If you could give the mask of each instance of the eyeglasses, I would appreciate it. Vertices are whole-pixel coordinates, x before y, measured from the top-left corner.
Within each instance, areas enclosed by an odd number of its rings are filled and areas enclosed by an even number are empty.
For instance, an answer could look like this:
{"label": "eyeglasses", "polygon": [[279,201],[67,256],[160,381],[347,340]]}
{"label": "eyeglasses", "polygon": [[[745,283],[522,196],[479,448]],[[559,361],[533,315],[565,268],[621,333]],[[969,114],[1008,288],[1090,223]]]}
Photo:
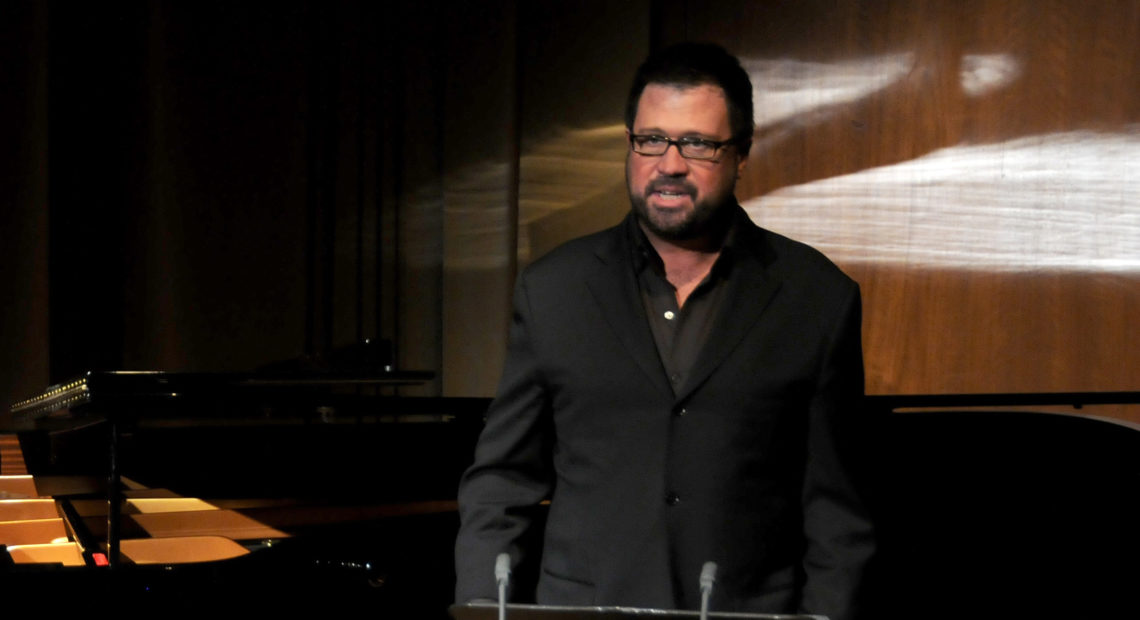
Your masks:
{"label": "eyeglasses", "polygon": [[735,143],[735,140],[716,141],[699,138],[689,137],[674,139],[659,135],[635,134],[630,133],[629,137],[632,150],[636,153],[647,156],[663,156],[670,146],[676,146],[681,156],[688,159],[705,160],[710,160],[715,158],[719,149]]}

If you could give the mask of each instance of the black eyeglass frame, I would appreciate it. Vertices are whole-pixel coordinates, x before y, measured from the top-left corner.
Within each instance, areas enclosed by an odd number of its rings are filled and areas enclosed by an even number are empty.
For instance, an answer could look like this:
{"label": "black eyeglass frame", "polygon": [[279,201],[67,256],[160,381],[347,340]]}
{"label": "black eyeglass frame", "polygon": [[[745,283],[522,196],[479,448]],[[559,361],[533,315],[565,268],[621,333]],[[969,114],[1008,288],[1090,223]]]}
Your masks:
{"label": "black eyeglass frame", "polygon": [[[679,154],[686,159],[705,161],[716,159],[721,149],[725,147],[738,144],[739,140],[733,139],[718,141],[692,137],[684,137],[675,139],[657,134],[640,134],[628,133],[631,148],[636,154],[652,157],[660,157],[666,154],[670,146],[676,146]],[[665,148],[659,153],[649,153],[638,150],[637,139],[656,139],[666,143]],[[713,151],[708,157],[687,155],[684,148],[691,145],[705,145],[713,147]]]}

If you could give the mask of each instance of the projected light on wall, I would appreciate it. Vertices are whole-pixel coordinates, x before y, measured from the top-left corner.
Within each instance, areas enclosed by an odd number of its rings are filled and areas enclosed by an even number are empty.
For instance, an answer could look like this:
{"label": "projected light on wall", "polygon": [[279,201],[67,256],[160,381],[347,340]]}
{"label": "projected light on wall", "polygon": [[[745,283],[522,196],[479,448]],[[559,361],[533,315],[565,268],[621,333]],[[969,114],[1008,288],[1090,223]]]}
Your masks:
{"label": "projected light on wall", "polygon": [[[753,81],[757,128],[747,170],[737,188],[744,207],[757,224],[819,248],[862,284],[868,389],[870,393],[1035,392],[1136,389],[1132,374],[1140,331],[1133,327],[1140,303],[1140,123],[1128,98],[1132,88],[1116,55],[1093,58],[1072,71],[1032,45],[1016,52],[947,50],[925,40],[914,51],[813,61],[779,57],[741,60]],[[1092,90],[1073,86],[1087,77]]]}
{"label": "projected light on wall", "polygon": [[1140,270],[1140,126],[1121,134],[1077,132],[1023,138],[998,144],[946,148],[915,160],[782,189],[743,203],[754,220],[766,227],[813,244],[840,263],[889,262],[917,266],[1015,270],[1043,268],[1081,270]]}
{"label": "projected light on wall", "polygon": [[793,59],[742,59],[741,63],[753,82],[753,100],[755,121],[760,129],[828,107],[857,100],[900,80],[915,67],[914,53],[900,53],[831,63],[804,61]]}
{"label": "projected light on wall", "polygon": [[[1131,270],[1140,265],[1140,125],[1113,132],[1078,131],[1030,136],[993,144],[950,146],[909,161],[779,189],[743,203],[756,222],[815,245],[841,263],[888,262],[920,266],[1014,270],[1034,269]],[[901,53],[834,63],[805,62],[787,59],[743,61],[753,80],[760,151],[786,136],[789,123],[794,127],[829,117],[840,105],[863,99],[900,81],[917,68],[914,54]],[[965,97],[984,97],[1015,83],[1023,70],[1020,61],[1008,54],[965,54],[959,62],[960,89]]]}

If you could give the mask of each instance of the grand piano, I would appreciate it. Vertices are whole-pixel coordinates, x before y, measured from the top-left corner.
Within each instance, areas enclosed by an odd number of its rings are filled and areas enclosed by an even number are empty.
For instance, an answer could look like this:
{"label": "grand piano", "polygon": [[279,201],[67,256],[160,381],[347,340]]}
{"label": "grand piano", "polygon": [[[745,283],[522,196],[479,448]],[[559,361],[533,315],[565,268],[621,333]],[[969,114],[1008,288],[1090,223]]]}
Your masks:
{"label": "grand piano", "polygon": [[[384,371],[363,374],[275,372],[220,374],[93,372],[22,402],[0,417],[0,432],[18,432],[31,477],[0,480],[0,507],[37,503],[39,512],[0,518],[0,590],[49,596],[61,591],[94,597],[112,595],[120,607],[159,601],[205,603],[236,594],[276,608],[299,601],[364,601],[382,618],[445,618],[453,583],[452,547],[457,523],[454,499],[458,477],[470,459],[488,400],[394,397],[393,386],[423,380],[427,375]],[[1140,601],[1134,594],[1140,567],[1140,425],[1097,417],[1096,406],[1140,403],[1140,392],[1113,393],[886,396],[869,398],[875,430],[867,489],[879,534],[880,552],[874,575],[873,617],[881,619],[991,617],[1075,618],[1136,617]],[[35,522],[62,555],[30,559],[25,541],[4,541],[15,529],[3,521]]]}
{"label": "grand piano", "polygon": [[396,617],[445,617],[453,583],[452,548],[457,521],[454,498],[457,479],[470,458],[488,401],[484,399],[399,397],[394,388],[427,380],[431,374],[385,370],[377,372],[310,372],[280,371],[241,373],[89,372],[18,403],[0,417],[0,432],[17,432],[29,475],[0,479],[0,592],[114,593],[120,601],[186,600],[190,592],[198,602],[232,594],[262,597],[279,604],[336,597],[364,599]]}

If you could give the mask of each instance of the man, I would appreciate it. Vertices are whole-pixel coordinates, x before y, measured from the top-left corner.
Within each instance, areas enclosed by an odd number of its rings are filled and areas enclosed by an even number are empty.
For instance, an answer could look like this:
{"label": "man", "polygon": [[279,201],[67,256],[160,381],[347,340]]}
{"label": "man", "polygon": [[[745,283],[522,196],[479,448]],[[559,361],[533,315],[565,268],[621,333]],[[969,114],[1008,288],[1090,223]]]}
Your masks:
{"label": "man", "polygon": [[[750,81],[737,60],[715,45],[681,44],[650,58],[638,71],[627,106],[627,177],[633,213],[619,226],[566,244],[528,267],[517,284],[507,363],[472,465],[460,484],[461,525],[457,546],[458,601],[495,597],[495,555],[509,552],[515,570],[514,599],[535,597],[538,603],[683,608],[699,607],[698,575],[704,561],[718,562],[719,575],[711,606],[718,611],[807,612],[849,618],[874,542],[851,477],[863,384],[858,286],[815,250],[754,226],[734,199],[734,184],[746,165],[753,127]],[[539,503],[551,501],[544,526]]]}

